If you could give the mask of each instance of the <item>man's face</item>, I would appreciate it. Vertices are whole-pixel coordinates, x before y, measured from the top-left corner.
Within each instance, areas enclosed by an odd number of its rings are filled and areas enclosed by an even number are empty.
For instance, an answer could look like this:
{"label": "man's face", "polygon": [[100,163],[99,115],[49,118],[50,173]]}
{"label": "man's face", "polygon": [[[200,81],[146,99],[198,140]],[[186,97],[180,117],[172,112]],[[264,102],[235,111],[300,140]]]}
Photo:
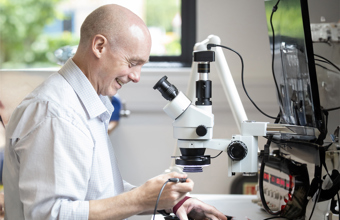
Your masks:
{"label": "man's face", "polygon": [[131,81],[135,83],[139,82],[140,78],[141,70],[142,66],[148,61],[150,53],[151,46],[151,42],[148,43],[134,36],[129,42],[118,49],[114,50],[109,50],[105,58],[104,65],[101,69],[100,78],[98,93],[102,95],[112,96],[116,94],[118,90],[122,88],[123,85]]}

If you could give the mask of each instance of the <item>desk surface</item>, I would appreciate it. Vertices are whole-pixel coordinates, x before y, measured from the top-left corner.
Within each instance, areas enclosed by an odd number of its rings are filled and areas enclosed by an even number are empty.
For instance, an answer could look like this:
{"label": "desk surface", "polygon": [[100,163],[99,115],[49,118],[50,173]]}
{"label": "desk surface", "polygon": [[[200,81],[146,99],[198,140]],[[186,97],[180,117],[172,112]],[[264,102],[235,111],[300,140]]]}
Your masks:
{"label": "desk surface", "polygon": [[233,217],[238,220],[261,220],[272,216],[268,214],[256,204],[251,201],[258,198],[254,195],[231,195],[209,194],[194,194],[190,196],[200,199],[202,201],[215,207],[220,211],[225,214]]}
{"label": "desk surface", "polygon": [[[198,199],[208,204],[213,206],[223,213],[227,215],[232,216],[237,220],[262,220],[273,216],[268,214],[256,204],[251,201],[258,198],[254,195],[231,195],[209,194],[191,194],[190,196]],[[160,217],[156,216],[158,220],[165,219]]]}

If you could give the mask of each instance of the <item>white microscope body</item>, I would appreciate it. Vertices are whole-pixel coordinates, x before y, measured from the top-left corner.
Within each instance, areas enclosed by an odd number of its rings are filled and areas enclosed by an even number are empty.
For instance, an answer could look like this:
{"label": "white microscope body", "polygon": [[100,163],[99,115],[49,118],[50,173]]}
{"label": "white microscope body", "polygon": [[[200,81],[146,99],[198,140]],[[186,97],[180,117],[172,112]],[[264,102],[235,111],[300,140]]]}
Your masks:
{"label": "white microscope body", "polygon": [[[216,36],[210,35],[208,39],[195,45],[194,52],[194,62],[198,62],[197,69],[195,64],[193,64],[189,82],[188,93],[189,98],[181,92],[176,91],[172,98],[167,99],[171,101],[163,108],[167,115],[173,119],[173,135],[177,142],[177,147],[181,150],[182,156],[175,160],[176,164],[184,167],[184,172],[202,172],[202,167],[206,166],[210,164],[210,155],[203,155],[206,148],[227,152],[229,156],[228,165],[228,176],[231,176],[238,172],[247,175],[255,175],[258,171],[258,136],[266,136],[267,122],[252,122],[248,120],[240,98],[233,80],[228,66],[221,48],[216,48],[215,52],[207,49],[207,44],[220,44],[220,39]],[[212,112],[211,97],[211,82],[209,79],[210,68],[209,63],[215,61],[216,56],[216,62],[217,72],[220,78],[235,119],[241,134],[235,135],[230,139],[213,139],[214,116]],[[166,81],[167,77],[165,76],[155,85],[154,89],[158,89],[162,94],[169,91],[168,87],[175,87]],[[195,83],[196,81],[196,106],[194,103]],[[161,88],[163,83],[164,89]]]}

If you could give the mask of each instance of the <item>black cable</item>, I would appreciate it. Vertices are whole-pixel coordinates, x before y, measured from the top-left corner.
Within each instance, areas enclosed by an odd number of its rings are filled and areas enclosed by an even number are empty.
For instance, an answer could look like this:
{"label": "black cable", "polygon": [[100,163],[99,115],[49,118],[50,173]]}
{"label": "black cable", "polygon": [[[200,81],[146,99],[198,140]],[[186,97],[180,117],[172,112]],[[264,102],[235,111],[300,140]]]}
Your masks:
{"label": "black cable", "polygon": [[220,153],[213,157],[209,157],[212,159],[214,159],[221,155],[223,152],[222,150]]}
{"label": "black cable", "polygon": [[325,111],[332,111],[340,109],[340,105],[339,107],[329,108],[330,109],[325,109]]}
{"label": "black cable", "polygon": [[[315,201],[314,200],[314,204],[310,215],[309,220],[311,220],[312,217],[315,209],[316,204],[319,200],[321,194],[322,188],[322,183],[321,179],[320,179],[318,195],[315,197],[317,197]],[[326,161],[322,162],[321,166],[323,166],[326,171],[326,173],[331,179],[331,175],[330,175],[327,167],[325,163],[325,162]],[[328,114],[326,114],[327,117],[326,122],[327,123],[329,123],[328,122]],[[326,123],[326,127],[327,127],[327,125]]]}
{"label": "black cable", "polygon": [[328,68],[320,64],[316,63],[315,64],[315,65],[320,67],[328,71],[336,73],[340,73],[340,72],[335,71]]}
{"label": "black cable", "polygon": [[[275,51],[275,34],[272,22],[273,13],[277,11],[280,0],[278,0],[276,4],[274,6],[271,14],[270,21],[272,32],[273,47],[272,62],[272,73],[278,96],[280,103],[283,104],[282,101],[277,83],[277,81],[275,75],[274,67]],[[249,99],[258,111],[259,111],[264,115],[272,119],[276,119],[276,117],[271,116],[263,112],[255,103],[250,97],[245,87],[244,82],[244,73],[243,75],[244,70],[244,66],[242,57],[239,53],[232,49],[222,45],[207,44],[207,48],[210,49],[212,45],[221,47],[232,51],[235,53],[240,57],[242,66],[241,76],[242,84],[244,91]]]}
{"label": "black cable", "polygon": [[275,54],[275,33],[272,21],[273,20],[273,16],[276,11],[277,11],[280,0],[278,0],[276,4],[273,7],[270,18],[270,22],[272,33],[272,46],[273,44],[272,53],[272,74],[276,88],[278,97],[281,104],[282,106],[283,104],[280,93],[277,82],[275,74],[274,66]]}
{"label": "black cable", "polygon": [[[265,199],[263,189],[263,179],[265,163],[269,160],[269,150],[271,142],[273,138],[273,135],[269,135],[269,136],[266,143],[264,147],[263,153],[262,157],[263,156],[260,169],[259,178],[259,192],[261,200],[263,207],[266,211],[267,213],[278,216],[277,215],[281,214],[281,210],[277,212],[274,213],[268,206]],[[279,113],[274,122],[276,124],[279,122],[280,118],[280,113]]]}
{"label": "black cable", "polygon": [[281,218],[288,219],[290,219],[285,217],[279,216],[273,216],[275,217],[270,217],[262,220],[267,220],[280,218],[281,220]]}
{"label": "black cable", "polygon": [[155,207],[154,212],[153,220],[155,220],[155,216],[157,211],[157,208],[161,194],[164,188],[168,182],[170,182],[168,179],[163,185],[159,193],[156,203]]}
{"label": "black cable", "polygon": [[157,213],[157,208],[159,201],[159,200],[164,189],[164,188],[168,182],[176,182],[174,183],[182,182],[186,182],[186,178],[169,178],[163,185],[159,193],[156,203],[154,211],[153,220],[155,219],[156,211]]}
{"label": "black cable", "polygon": [[[330,175],[326,165],[324,162],[323,165],[326,171],[327,175],[331,178],[331,175]],[[339,194],[337,191],[337,195],[339,210],[340,208],[340,199]],[[320,189],[320,193],[321,195],[321,191]]]}
{"label": "black cable", "polygon": [[340,200],[339,193],[337,192],[338,206],[338,215],[340,212]]}
{"label": "black cable", "polygon": [[327,63],[328,65],[328,62],[324,60],[320,59],[314,59],[315,61],[324,62],[322,63]]}
{"label": "black cable", "polygon": [[1,115],[0,116],[0,121],[4,128],[5,128],[4,122],[3,121]]}
{"label": "black cable", "polygon": [[271,116],[263,112],[255,103],[250,97],[245,87],[244,80],[244,64],[242,56],[239,53],[232,49],[228,47],[222,45],[212,44],[208,44],[207,47],[207,49],[211,49],[211,47],[221,47],[229,50],[237,54],[239,57],[241,61],[241,76],[242,86],[244,91],[248,98],[252,103],[258,111],[259,111],[264,115],[270,118],[275,119],[277,118],[272,116]]}
{"label": "black cable", "polygon": [[313,55],[317,57],[318,57],[326,61],[327,61],[327,63],[331,65],[339,71],[340,71],[340,68],[333,63],[329,60],[322,56],[315,54]]}
{"label": "black cable", "polygon": [[[325,134],[329,133],[328,132],[328,120],[329,112],[327,110],[323,110],[323,112],[325,116]],[[325,167],[327,172],[328,173],[327,167]]]}
{"label": "black cable", "polygon": [[310,215],[309,220],[311,220],[312,217],[314,212],[317,201],[318,201],[321,194],[322,185],[320,182],[319,191],[317,197],[315,201]]}

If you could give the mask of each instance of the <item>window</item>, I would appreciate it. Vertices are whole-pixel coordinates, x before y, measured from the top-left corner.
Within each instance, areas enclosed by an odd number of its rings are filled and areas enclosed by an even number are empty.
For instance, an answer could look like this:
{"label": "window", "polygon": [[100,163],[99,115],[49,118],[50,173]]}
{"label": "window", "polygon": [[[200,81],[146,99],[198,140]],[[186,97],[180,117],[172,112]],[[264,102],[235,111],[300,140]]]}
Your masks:
{"label": "window", "polygon": [[182,20],[181,31],[181,38],[180,43],[181,49],[181,53],[177,54],[160,55],[158,56],[151,54],[150,61],[162,62],[163,61],[172,62],[176,65],[177,64],[181,66],[190,66],[192,61],[192,53],[193,47],[196,42],[196,0],[181,0],[181,16]]}
{"label": "window", "polygon": [[196,7],[195,0],[169,0],[165,1],[153,0],[53,0],[42,0],[38,1],[26,0],[13,0],[9,1],[0,1],[0,25],[2,29],[0,33],[0,69],[9,69],[47,67],[58,66],[54,52],[58,49],[65,46],[74,46],[78,45],[80,33],[80,26],[87,15],[96,8],[104,4],[115,3],[128,8],[142,18],[149,28],[153,39],[153,44],[151,53],[149,66],[154,66],[153,64],[163,65],[166,62],[170,62],[176,66],[190,66],[192,49],[195,43],[196,29]]}

